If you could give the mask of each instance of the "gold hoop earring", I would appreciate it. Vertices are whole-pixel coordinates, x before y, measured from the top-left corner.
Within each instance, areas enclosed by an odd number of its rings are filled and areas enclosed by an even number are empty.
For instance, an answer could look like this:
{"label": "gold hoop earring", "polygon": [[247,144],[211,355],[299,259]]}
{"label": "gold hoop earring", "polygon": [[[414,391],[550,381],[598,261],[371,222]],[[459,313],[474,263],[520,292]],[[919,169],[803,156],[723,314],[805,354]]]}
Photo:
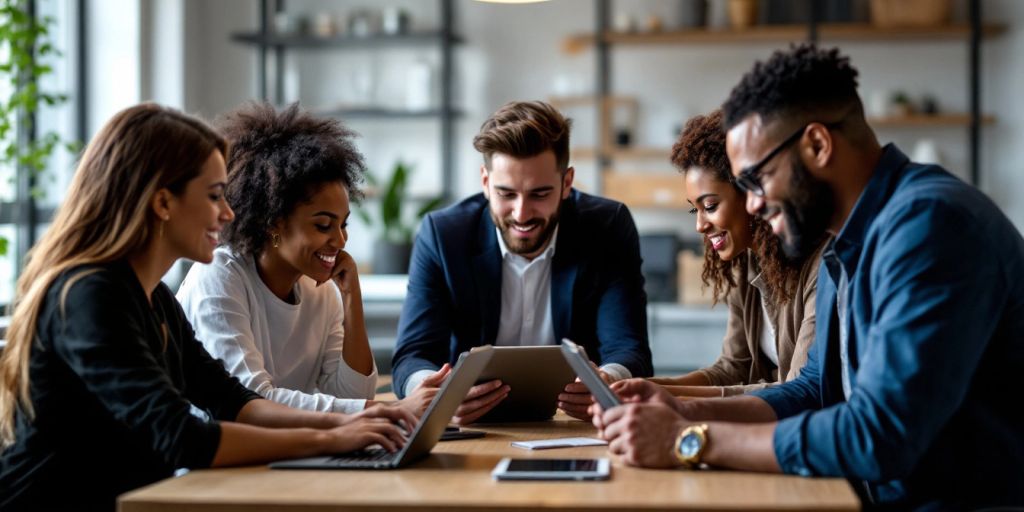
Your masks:
{"label": "gold hoop earring", "polygon": [[280,247],[281,241],[281,236],[277,233],[272,233],[271,236],[272,245],[275,249],[276,248]]}

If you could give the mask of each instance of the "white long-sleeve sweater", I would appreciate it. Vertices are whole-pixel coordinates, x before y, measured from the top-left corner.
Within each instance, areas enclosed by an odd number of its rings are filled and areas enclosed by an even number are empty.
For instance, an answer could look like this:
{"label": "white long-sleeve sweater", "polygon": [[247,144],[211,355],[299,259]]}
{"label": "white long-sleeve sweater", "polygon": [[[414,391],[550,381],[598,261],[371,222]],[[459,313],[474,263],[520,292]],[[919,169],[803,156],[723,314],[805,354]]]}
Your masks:
{"label": "white long-sleeve sweater", "polygon": [[212,264],[194,264],[177,292],[177,297],[196,332],[196,336],[214,357],[221,359],[228,371],[250,389],[273,401],[301,409],[350,413],[362,410],[367,399],[373,398],[377,380],[376,365],[370,375],[363,375],[347,365],[342,356],[344,308],[340,291],[333,282],[316,287],[314,281],[304,276],[295,285],[296,304],[289,304],[273,294],[259,276],[253,257],[237,255],[226,248],[217,248]]}

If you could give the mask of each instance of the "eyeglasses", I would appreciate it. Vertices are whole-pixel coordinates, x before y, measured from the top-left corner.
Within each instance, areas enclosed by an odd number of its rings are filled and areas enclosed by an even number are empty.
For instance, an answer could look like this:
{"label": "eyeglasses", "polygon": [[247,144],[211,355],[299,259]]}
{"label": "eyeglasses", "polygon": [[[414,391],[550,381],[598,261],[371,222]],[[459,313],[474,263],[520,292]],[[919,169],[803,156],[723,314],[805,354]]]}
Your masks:
{"label": "eyeglasses", "polygon": [[[782,142],[777,146],[758,162],[742,169],[736,178],[736,186],[745,192],[749,192],[759,197],[763,197],[766,194],[761,181],[762,168],[787,147],[799,139],[811,123],[808,123],[800,128]],[[836,122],[824,124],[825,128],[832,129],[838,128],[841,124],[842,120]]]}

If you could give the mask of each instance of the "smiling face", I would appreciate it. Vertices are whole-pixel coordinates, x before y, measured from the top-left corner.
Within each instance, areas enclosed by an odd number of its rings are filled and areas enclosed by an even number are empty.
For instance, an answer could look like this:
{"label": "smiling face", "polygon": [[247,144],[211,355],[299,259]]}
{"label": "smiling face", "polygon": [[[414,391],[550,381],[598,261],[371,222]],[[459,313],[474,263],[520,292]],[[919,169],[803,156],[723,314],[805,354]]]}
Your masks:
{"label": "smiling face", "polygon": [[[789,258],[800,258],[811,253],[825,232],[835,212],[835,201],[832,189],[827,184],[812,175],[800,157],[797,149],[802,141],[797,140],[792,149],[780,153],[764,165],[760,180],[765,193],[762,198],[751,193],[747,193],[746,208],[750,214],[759,216],[771,226],[773,233],[781,239],[784,251]],[[734,175],[738,175],[742,169],[763,159],[785,135],[778,135],[786,130],[767,128],[760,117],[752,114],[727,132],[726,147]]]}
{"label": "smiling face", "polygon": [[714,173],[695,166],[686,171],[686,187],[687,201],[692,207],[690,211],[696,218],[696,230],[703,235],[711,247],[722,260],[729,262],[751,247],[752,240],[751,217],[744,208],[744,195],[730,183],[716,179]]}
{"label": "smiling face", "polygon": [[307,202],[299,204],[287,217],[278,222],[273,231],[281,237],[277,248],[269,245],[264,251],[265,255],[278,261],[272,267],[279,271],[292,273],[296,280],[301,274],[320,282],[331,278],[338,255],[344,248],[348,238],[347,225],[350,209],[349,195],[347,189],[339,182],[330,182],[322,185]]}
{"label": "smiling face", "polygon": [[204,263],[212,262],[214,248],[218,245],[220,232],[224,225],[234,219],[234,214],[223,197],[227,179],[225,163],[220,151],[213,151],[202,167],[198,176],[189,180],[180,196],[175,196],[168,194],[167,213],[168,220],[164,223],[162,236],[166,239],[169,250],[176,257],[181,257]]}
{"label": "smiling face", "polygon": [[573,180],[574,171],[571,167],[563,173],[558,170],[554,151],[548,150],[532,157],[518,159],[498,152],[492,156],[490,170],[481,166],[482,188],[488,200],[491,217],[509,251],[530,259],[540,254],[546,247],[557,225],[559,209],[562,201],[569,195]]}

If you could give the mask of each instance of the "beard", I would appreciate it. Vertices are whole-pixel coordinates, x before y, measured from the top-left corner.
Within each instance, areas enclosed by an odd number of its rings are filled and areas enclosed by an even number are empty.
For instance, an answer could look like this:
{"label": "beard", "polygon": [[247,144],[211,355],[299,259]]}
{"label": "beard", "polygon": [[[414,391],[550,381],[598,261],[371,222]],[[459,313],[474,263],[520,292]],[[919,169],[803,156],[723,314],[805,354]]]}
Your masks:
{"label": "beard", "polygon": [[792,168],[792,177],[790,183],[790,197],[782,201],[779,207],[766,207],[763,217],[770,217],[776,210],[781,210],[785,228],[781,236],[782,249],[788,259],[798,261],[811,255],[825,234],[835,209],[835,200],[832,191],[826,183],[812,176],[802,162],[796,158]]}
{"label": "beard", "polygon": [[[505,244],[510,252],[520,255],[528,255],[539,251],[550,239],[558,224],[560,207],[549,218],[534,218],[522,223],[518,223],[509,218],[501,219],[491,210],[490,214],[493,222],[498,229]],[[532,238],[521,238],[513,234],[513,224],[522,227],[537,226],[534,230]]]}

